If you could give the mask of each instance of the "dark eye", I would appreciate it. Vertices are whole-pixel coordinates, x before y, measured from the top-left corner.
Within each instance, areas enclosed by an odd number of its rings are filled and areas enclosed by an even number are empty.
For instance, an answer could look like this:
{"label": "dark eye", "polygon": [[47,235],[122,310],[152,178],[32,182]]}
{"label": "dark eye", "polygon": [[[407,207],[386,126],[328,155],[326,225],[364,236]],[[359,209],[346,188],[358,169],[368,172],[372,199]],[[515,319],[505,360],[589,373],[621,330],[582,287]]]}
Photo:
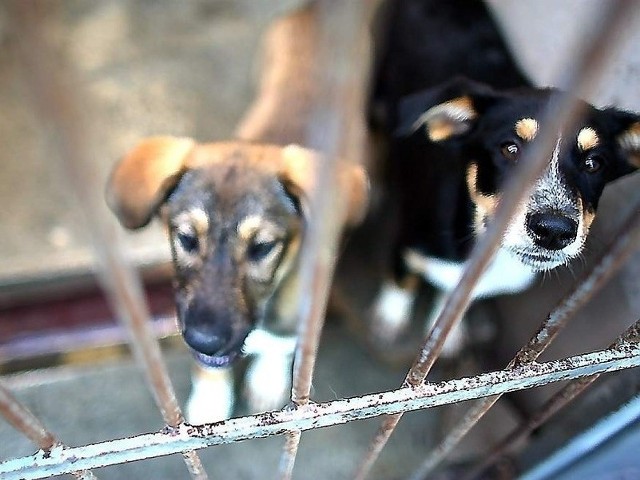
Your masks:
{"label": "dark eye", "polygon": [[601,156],[597,155],[590,155],[586,158],[585,158],[582,164],[582,170],[588,173],[595,173],[602,168],[604,162]]}
{"label": "dark eye", "polygon": [[519,155],[520,151],[519,147],[516,143],[512,142],[504,142],[501,146],[501,152],[504,157],[508,160],[514,162],[516,161]]}
{"label": "dark eye", "polygon": [[255,262],[259,262],[265,258],[275,249],[278,244],[279,243],[275,240],[271,241],[259,242],[251,243],[248,247],[247,252],[247,256],[250,261]]}
{"label": "dark eye", "polygon": [[192,254],[197,253],[199,246],[199,242],[196,234],[185,232],[179,232],[175,234],[180,245],[185,252]]}

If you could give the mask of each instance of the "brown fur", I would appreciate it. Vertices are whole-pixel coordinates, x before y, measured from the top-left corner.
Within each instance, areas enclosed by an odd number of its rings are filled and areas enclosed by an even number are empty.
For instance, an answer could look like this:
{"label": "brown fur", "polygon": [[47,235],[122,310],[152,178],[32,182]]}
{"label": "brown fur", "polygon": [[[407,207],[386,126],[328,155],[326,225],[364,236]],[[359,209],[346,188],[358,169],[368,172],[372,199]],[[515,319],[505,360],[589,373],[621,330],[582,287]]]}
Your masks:
{"label": "brown fur", "polygon": [[[121,160],[114,170],[107,188],[107,202],[126,228],[138,228],[146,225],[184,172],[188,170],[199,169],[226,162],[240,163],[247,167],[278,176],[295,185],[308,196],[315,187],[315,168],[320,156],[313,151],[292,145],[285,147],[272,145],[235,142],[225,142],[206,144],[197,144],[191,139],[168,137],[153,137],[143,141]],[[368,187],[365,171],[358,167],[345,165],[339,172],[339,181],[346,198],[347,206],[345,220],[346,224],[356,224],[365,213]]]}
{"label": "brown fur", "polygon": [[317,5],[309,4],[304,8],[278,20],[271,26],[265,37],[259,88],[257,97],[236,129],[236,135],[239,139],[251,141],[261,141],[283,145],[291,143],[304,144],[309,124],[308,120],[318,94],[319,62],[317,62],[318,52],[318,31],[316,23]]}
{"label": "brown fur", "polygon": [[[165,211],[176,271],[176,300],[183,334],[201,328],[200,339],[208,331],[203,322],[214,322],[220,334],[230,324],[228,344],[235,351],[229,352],[225,347],[212,354],[207,346],[200,350],[188,342],[195,350],[212,358],[235,355],[250,328],[262,324],[265,306],[269,304],[266,316],[280,325],[268,325],[283,333],[292,333],[291,300],[297,298],[297,259],[302,238],[302,219],[290,218],[291,212],[273,217],[268,211],[282,211],[281,198],[274,195],[273,180],[279,182],[288,194],[296,198],[305,216],[314,214],[308,201],[317,187],[316,174],[323,155],[304,147],[311,114],[320,100],[321,67],[318,58],[317,4],[312,3],[275,22],[266,34],[263,63],[257,97],[236,130],[238,140],[201,144],[189,139],[170,137],[153,137],[142,141],[117,164],[107,186],[107,201],[126,228],[144,227],[170,197]],[[367,204],[368,182],[362,167],[342,160],[337,166],[337,193],[343,201],[338,220],[341,227],[355,224],[363,218]],[[269,224],[281,230],[277,245],[265,255],[251,254],[251,248],[263,248],[274,233],[269,231]],[[206,203],[207,191],[215,191],[216,203]],[[192,235],[193,248],[184,245],[184,235]],[[227,240],[216,245],[221,231]],[[229,260],[219,260],[222,250]],[[180,193],[179,205],[175,205],[176,193]],[[203,239],[202,232],[205,226],[209,231]]]}

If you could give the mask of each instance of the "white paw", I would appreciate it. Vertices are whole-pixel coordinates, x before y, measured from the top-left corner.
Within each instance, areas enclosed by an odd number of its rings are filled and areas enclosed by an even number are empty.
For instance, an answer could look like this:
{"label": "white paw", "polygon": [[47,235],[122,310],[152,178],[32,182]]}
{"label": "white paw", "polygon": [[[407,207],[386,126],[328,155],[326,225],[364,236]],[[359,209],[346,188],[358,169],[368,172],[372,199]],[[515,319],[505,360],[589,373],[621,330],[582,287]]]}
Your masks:
{"label": "white paw", "polygon": [[253,360],[246,373],[244,388],[244,393],[250,412],[256,413],[281,409],[287,402],[290,397],[291,383],[291,355],[282,355],[276,354],[260,354]]}
{"label": "white paw", "polygon": [[371,329],[373,337],[378,341],[389,343],[394,342],[406,329],[410,322],[415,296],[413,291],[403,289],[392,282],[385,282],[380,292],[377,297],[373,308]]}
{"label": "white paw", "polygon": [[192,389],[186,407],[186,419],[188,423],[195,425],[210,423],[230,418],[234,407],[233,372],[231,368],[205,368],[201,366],[197,366],[192,377]]}

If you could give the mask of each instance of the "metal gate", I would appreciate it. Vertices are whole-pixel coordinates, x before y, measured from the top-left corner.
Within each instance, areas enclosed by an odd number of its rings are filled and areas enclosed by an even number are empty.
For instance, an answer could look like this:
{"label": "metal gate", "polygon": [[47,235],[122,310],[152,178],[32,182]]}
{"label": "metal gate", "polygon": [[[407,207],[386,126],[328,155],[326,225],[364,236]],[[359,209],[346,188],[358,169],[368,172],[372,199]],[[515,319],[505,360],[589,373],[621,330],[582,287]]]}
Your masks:
{"label": "metal gate", "polygon": [[[149,316],[140,281],[126,259],[121,245],[100,209],[102,186],[93,183],[94,177],[84,161],[97,143],[87,126],[80,93],[69,91],[69,72],[61,72],[51,63],[52,53],[40,37],[33,3],[19,0],[9,5],[13,24],[20,36],[20,54],[38,114],[51,126],[51,143],[86,215],[85,220],[93,240],[102,284],[118,316],[125,324],[137,362],[145,369],[147,380],[167,427],[162,431],[72,448],[64,445],[0,383],[0,410],[8,421],[38,446],[37,454],[0,463],[0,478],[39,478],[71,472],[78,478],[95,478],[91,470],[103,466],[180,453],[192,478],[207,478],[196,450],[226,443],[277,435],[286,437],[280,465],[279,478],[291,478],[302,431],[381,416],[381,424],[366,453],[354,469],[354,478],[365,479],[405,412],[475,399],[465,414],[416,469],[413,479],[425,478],[442,463],[480,418],[506,393],[564,380],[571,380],[538,411],[503,440],[478,456],[483,461],[469,469],[467,478],[474,478],[588,388],[602,373],[640,366],[640,320],[612,340],[608,349],[539,364],[536,360],[573,316],[637,249],[640,242],[640,203],[635,208],[598,262],[582,276],[574,290],[548,313],[538,331],[503,370],[435,383],[424,381],[438,357],[448,332],[459,322],[468,307],[474,285],[496,252],[502,235],[519,201],[525,197],[554,147],[555,133],[571,126],[580,117],[580,106],[568,97],[559,99],[546,113],[543,130],[507,191],[492,224],[473,252],[460,283],[447,300],[443,311],[425,339],[399,389],[317,404],[310,401],[311,385],[337,247],[338,229],[325,200],[332,195],[331,175],[339,153],[346,142],[362,154],[362,140],[347,121],[350,108],[357,108],[352,92],[363,91],[364,80],[359,73],[366,70],[360,48],[366,36],[367,20],[378,2],[333,2],[331,8],[341,9],[339,26],[324,18],[324,52],[343,68],[326,74],[325,102],[319,109],[309,132],[311,144],[333,159],[322,172],[317,197],[313,199],[318,211],[303,245],[302,276],[310,300],[299,302],[299,340],[294,363],[294,380],[290,407],[280,411],[242,417],[203,426],[188,425],[184,421],[157,342],[150,329]],[[603,4],[595,28],[582,38],[584,46],[556,83],[565,90],[587,96],[595,87],[608,57],[638,6],[636,2],[612,0]]]}

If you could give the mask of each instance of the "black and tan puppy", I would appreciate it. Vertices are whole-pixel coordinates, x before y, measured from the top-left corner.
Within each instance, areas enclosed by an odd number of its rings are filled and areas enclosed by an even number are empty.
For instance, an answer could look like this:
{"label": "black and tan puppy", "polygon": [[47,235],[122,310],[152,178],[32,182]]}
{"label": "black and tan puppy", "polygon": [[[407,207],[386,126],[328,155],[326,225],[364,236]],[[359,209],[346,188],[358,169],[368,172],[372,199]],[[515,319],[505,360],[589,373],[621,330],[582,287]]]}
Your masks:
{"label": "black and tan puppy", "polygon": [[[257,412],[283,406],[289,393],[292,355],[295,345],[294,299],[298,294],[298,256],[305,229],[305,217],[313,214],[307,201],[314,188],[316,166],[321,160],[321,155],[302,147],[317,85],[315,5],[310,5],[276,22],[268,31],[259,95],[237,131],[239,140],[222,143],[200,144],[185,138],[159,137],[145,140],[117,164],[108,185],[108,203],[125,227],[142,228],[157,214],[166,222],[175,269],[175,292],[180,329],[198,364],[187,412],[188,419],[193,423],[203,423],[229,417],[235,404],[230,366],[242,354],[254,354],[245,383],[249,406]],[[338,183],[346,203],[339,215],[343,226],[355,224],[365,212],[368,182],[362,169],[345,163],[341,167]]]}
{"label": "black and tan puppy", "polygon": [[[397,5],[396,22],[406,22],[404,31],[399,23],[392,26],[400,37],[391,38],[390,55],[379,77],[378,92],[387,109],[387,127],[392,136],[389,158],[393,193],[399,205],[400,218],[394,252],[395,260],[394,278],[383,286],[375,306],[375,330],[379,336],[390,338],[399,333],[410,319],[417,277],[425,279],[441,291],[427,325],[439,314],[444,294],[454,288],[460,278],[465,261],[478,235],[484,231],[500,200],[500,192],[525,150],[542,128],[540,117],[556,91],[531,87],[510,56],[486,8],[480,2],[429,0],[403,0]],[[474,291],[475,299],[527,289],[538,273],[563,265],[580,256],[604,186],[640,167],[640,116],[612,108],[598,109],[586,104],[586,114],[577,130],[559,135],[547,168],[504,235],[500,250]],[[453,355],[461,348],[463,332],[455,330],[442,353]],[[442,76],[454,77],[460,73],[485,83],[463,79],[442,82]],[[469,50],[447,45],[452,41]]]}

